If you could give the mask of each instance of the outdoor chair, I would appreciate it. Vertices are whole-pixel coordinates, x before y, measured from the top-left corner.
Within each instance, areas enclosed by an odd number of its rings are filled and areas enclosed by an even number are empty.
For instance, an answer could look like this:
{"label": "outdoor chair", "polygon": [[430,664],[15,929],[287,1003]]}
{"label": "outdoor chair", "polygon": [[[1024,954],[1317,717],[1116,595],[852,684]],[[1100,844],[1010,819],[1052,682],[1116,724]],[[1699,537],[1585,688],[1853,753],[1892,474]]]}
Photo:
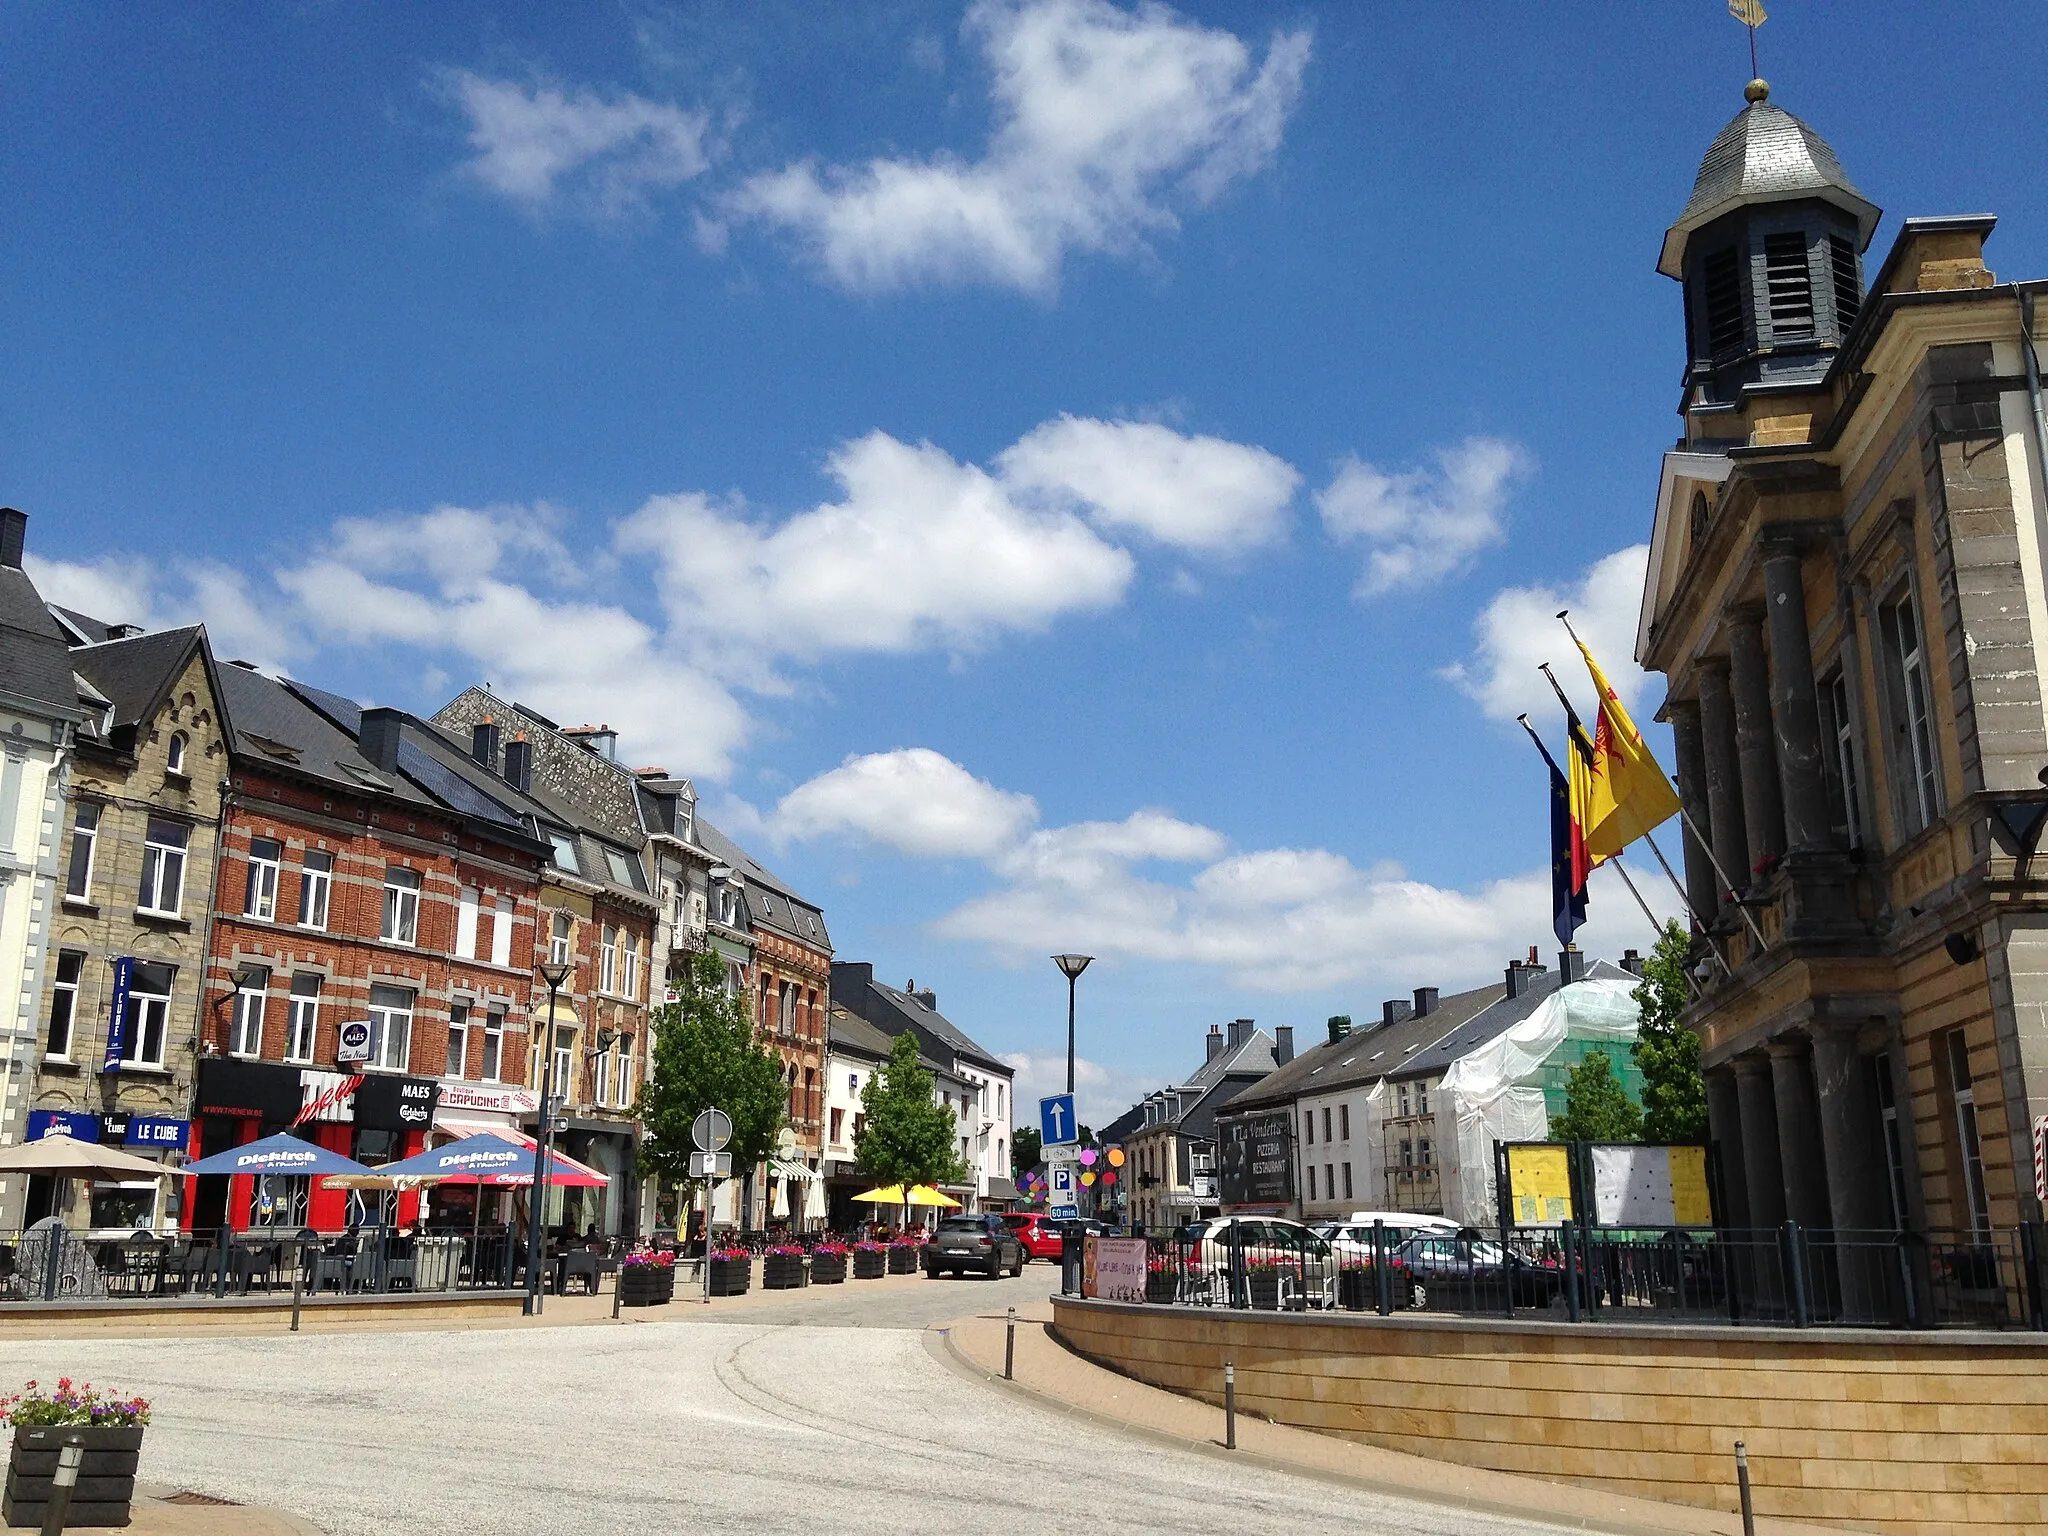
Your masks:
{"label": "outdoor chair", "polygon": [[380,1289],[388,1291],[398,1288],[401,1282],[407,1291],[415,1289],[417,1270],[417,1255],[411,1239],[398,1239],[391,1244],[385,1255]]}
{"label": "outdoor chair", "polygon": [[237,1284],[242,1294],[248,1294],[259,1277],[266,1294],[271,1288],[277,1265],[277,1248],[274,1243],[239,1244],[234,1251],[230,1266],[231,1283]]}
{"label": "outdoor chair", "polygon": [[310,1288],[317,1294],[331,1281],[338,1291],[347,1292],[354,1255],[337,1247],[324,1251],[313,1251]]}
{"label": "outdoor chair", "polygon": [[582,1281],[585,1294],[595,1294],[599,1287],[599,1279],[604,1258],[598,1252],[590,1250],[574,1250],[563,1255],[556,1268],[557,1283],[556,1290],[557,1295],[566,1294],[568,1282],[573,1279]]}
{"label": "outdoor chair", "polygon": [[211,1244],[192,1243],[178,1260],[177,1272],[181,1289],[188,1294],[205,1285],[216,1268],[216,1248]]}

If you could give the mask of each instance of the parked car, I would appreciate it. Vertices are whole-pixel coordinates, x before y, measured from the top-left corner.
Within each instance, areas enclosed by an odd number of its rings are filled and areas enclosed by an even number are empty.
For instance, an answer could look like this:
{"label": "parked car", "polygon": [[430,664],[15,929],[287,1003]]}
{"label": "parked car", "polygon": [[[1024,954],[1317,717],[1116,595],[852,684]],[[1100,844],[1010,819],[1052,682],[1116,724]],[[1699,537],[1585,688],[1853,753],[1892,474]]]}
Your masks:
{"label": "parked car", "polygon": [[1063,1237],[1060,1224],[1054,1222],[1042,1212],[1009,1212],[1002,1219],[1023,1246],[1027,1262],[1032,1259],[1060,1260],[1063,1253]]}
{"label": "parked car", "polygon": [[1374,1223],[1382,1224],[1389,1252],[1411,1237],[1432,1235],[1455,1236],[1460,1229],[1456,1222],[1443,1217],[1410,1212],[1357,1212],[1344,1222],[1328,1221],[1312,1224],[1312,1230],[1329,1242],[1341,1260],[1370,1262],[1374,1255]]}
{"label": "parked car", "polygon": [[1012,1276],[1021,1275],[1026,1258],[1024,1247],[999,1213],[951,1216],[941,1221],[924,1251],[924,1271],[927,1278],[937,1278],[942,1271],[961,1275],[971,1270],[996,1278],[1006,1269]]}
{"label": "parked car", "polygon": [[1529,1259],[1467,1229],[1462,1232],[1421,1234],[1404,1240],[1394,1256],[1409,1269],[1417,1291],[1417,1304],[1486,1307],[1502,1305],[1511,1291],[1515,1305],[1547,1306],[1563,1292],[1563,1271],[1554,1263]]}

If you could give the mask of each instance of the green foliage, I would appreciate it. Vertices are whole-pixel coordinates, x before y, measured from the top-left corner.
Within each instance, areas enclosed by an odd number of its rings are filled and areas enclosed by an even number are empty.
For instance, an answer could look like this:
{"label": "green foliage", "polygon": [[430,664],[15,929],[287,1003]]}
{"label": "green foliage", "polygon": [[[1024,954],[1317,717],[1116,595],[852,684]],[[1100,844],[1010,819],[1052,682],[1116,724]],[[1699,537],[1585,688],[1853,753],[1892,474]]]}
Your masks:
{"label": "green foliage", "polygon": [[1678,1021],[1689,998],[1685,968],[1688,938],[1675,920],[1669,922],[1644,965],[1644,979],[1633,995],[1641,1011],[1640,1035],[1631,1055],[1643,1075],[1644,1140],[1652,1143],[1705,1141],[1708,1134],[1706,1094],[1699,1062],[1699,1037]]}
{"label": "green foliage", "polygon": [[1612,1062],[1604,1051],[1591,1050],[1571,1073],[1566,1085],[1567,1113],[1549,1122],[1550,1141],[1634,1142],[1642,1139],[1643,1113],[1629,1098],[1614,1072]]}
{"label": "green foliage", "polygon": [[695,955],[679,983],[680,1001],[656,1011],[652,1072],[639,1093],[636,1109],[645,1129],[639,1161],[642,1173],[673,1181],[687,1180],[693,1120],[705,1108],[722,1109],[733,1121],[733,1138],[729,1147],[736,1172],[753,1168],[770,1155],[787,1109],[787,1089],[779,1056],[758,1038],[741,998],[727,994],[725,961],[709,950]]}
{"label": "green foliage", "polygon": [[963,1181],[967,1172],[958,1155],[959,1122],[953,1113],[933,1100],[933,1075],[919,1063],[919,1038],[908,1029],[895,1038],[889,1063],[871,1077],[862,1092],[864,1123],[854,1147],[856,1165],[882,1185],[913,1185]]}
{"label": "green foliage", "polygon": [[1012,1178],[1020,1178],[1038,1165],[1042,1159],[1043,1153],[1040,1130],[1036,1127],[1015,1127],[1012,1134]]}

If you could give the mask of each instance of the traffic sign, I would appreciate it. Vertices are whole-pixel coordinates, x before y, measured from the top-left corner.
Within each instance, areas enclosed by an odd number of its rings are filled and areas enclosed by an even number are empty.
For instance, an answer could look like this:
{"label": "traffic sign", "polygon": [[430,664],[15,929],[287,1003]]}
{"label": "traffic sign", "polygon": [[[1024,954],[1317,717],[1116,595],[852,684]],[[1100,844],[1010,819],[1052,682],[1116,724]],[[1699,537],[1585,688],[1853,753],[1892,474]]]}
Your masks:
{"label": "traffic sign", "polygon": [[1041,1146],[1046,1147],[1075,1143],[1078,1139],[1079,1128],[1072,1093],[1045,1097],[1040,1100],[1041,1124]]}
{"label": "traffic sign", "polygon": [[730,1177],[732,1169],[732,1154],[727,1152],[695,1152],[690,1157],[690,1174],[692,1178],[719,1179]]}
{"label": "traffic sign", "polygon": [[1076,1169],[1070,1164],[1055,1164],[1048,1167],[1049,1183],[1048,1201],[1051,1215],[1056,1219],[1071,1219],[1078,1216]]}
{"label": "traffic sign", "polygon": [[1081,1152],[1078,1146],[1074,1144],[1047,1146],[1042,1148],[1042,1160],[1049,1165],[1058,1164],[1079,1166]]}
{"label": "traffic sign", "polygon": [[727,1146],[732,1137],[732,1124],[726,1112],[714,1108],[704,1110],[694,1119],[691,1132],[693,1144],[697,1150],[707,1152],[720,1152]]}

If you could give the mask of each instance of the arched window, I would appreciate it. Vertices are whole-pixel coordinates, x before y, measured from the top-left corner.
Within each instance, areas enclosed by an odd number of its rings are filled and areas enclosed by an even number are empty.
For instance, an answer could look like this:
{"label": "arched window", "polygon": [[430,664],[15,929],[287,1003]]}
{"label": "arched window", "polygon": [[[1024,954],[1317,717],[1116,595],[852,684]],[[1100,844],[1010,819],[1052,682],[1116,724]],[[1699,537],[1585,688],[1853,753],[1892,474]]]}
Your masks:
{"label": "arched window", "polygon": [[1706,493],[1702,490],[1696,490],[1692,500],[1690,512],[1690,531],[1692,542],[1696,545],[1704,537],[1711,515],[1711,509]]}
{"label": "arched window", "polygon": [[187,744],[187,736],[181,732],[171,734],[167,750],[167,771],[176,774],[185,774],[185,763]]}

